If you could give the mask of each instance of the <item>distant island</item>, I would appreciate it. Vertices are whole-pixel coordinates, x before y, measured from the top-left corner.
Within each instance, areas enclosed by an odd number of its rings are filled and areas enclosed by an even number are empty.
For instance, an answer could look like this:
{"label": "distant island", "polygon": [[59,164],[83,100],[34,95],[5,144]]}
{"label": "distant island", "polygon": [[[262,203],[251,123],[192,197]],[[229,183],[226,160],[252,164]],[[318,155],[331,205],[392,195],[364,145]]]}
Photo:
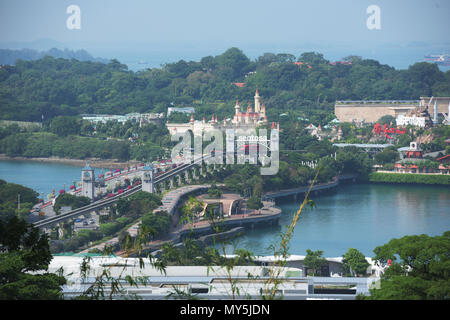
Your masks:
{"label": "distant island", "polygon": [[66,49],[63,50],[55,48],[45,51],[41,51],[30,49],[25,48],[25,49],[16,50],[6,49],[0,49],[0,65],[15,65],[17,59],[25,60],[27,61],[40,59],[46,56],[51,56],[55,58],[71,59],[75,59],[81,61],[89,61],[96,62],[107,63],[110,61],[108,59],[100,58],[95,58],[91,55],[85,50],[75,50],[77,51]]}

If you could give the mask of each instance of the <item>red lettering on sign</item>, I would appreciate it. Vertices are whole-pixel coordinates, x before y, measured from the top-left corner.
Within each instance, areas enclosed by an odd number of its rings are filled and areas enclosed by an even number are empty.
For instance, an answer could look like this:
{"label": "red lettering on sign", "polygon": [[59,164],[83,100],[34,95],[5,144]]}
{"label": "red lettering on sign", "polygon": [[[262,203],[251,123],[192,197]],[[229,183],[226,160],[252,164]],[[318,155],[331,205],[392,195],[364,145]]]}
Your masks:
{"label": "red lettering on sign", "polygon": [[386,123],[382,129],[381,125],[378,123],[377,122],[374,126],[373,130],[376,134],[380,135],[382,131],[388,139],[392,139],[392,137],[387,134],[389,133],[400,134],[404,134],[406,133],[406,129],[401,130],[396,128],[388,128]]}

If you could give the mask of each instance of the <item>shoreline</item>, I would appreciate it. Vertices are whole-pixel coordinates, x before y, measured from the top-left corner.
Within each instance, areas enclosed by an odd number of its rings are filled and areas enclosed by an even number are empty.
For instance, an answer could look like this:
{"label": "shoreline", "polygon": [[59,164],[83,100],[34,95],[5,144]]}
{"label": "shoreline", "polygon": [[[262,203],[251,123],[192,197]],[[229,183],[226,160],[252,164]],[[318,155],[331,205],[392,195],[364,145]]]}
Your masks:
{"label": "shoreline", "polygon": [[0,153],[0,161],[31,161],[38,162],[53,163],[66,164],[83,167],[86,165],[87,161],[91,167],[96,168],[122,168],[140,163],[140,161],[135,161],[121,162],[114,159],[98,159],[94,158],[88,159],[75,159],[54,157],[46,158],[38,158],[16,157],[11,157]]}

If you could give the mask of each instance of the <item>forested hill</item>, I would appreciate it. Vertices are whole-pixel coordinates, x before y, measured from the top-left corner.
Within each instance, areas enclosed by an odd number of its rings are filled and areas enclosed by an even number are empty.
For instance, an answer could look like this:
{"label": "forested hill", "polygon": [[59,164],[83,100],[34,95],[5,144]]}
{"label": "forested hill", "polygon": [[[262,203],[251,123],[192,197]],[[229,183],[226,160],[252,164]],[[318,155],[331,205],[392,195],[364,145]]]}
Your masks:
{"label": "forested hill", "polygon": [[[57,59],[48,56],[34,61],[18,60],[15,66],[2,66],[0,70],[0,119],[39,121],[43,114],[46,120],[59,115],[74,115],[84,113],[101,113],[122,114],[130,112],[165,112],[170,105],[195,107],[197,120],[204,115],[210,117],[213,112],[220,119],[233,116],[236,98],[245,107],[248,101],[252,101],[256,86],[266,104],[269,121],[276,121],[279,114],[286,112],[292,116],[305,116],[316,122],[325,122],[333,119],[333,104],[337,100],[372,99],[418,99],[420,95],[450,96],[450,71],[441,72],[435,64],[422,62],[414,64],[406,70],[399,70],[376,61],[353,56],[345,58],[353,64],[340,64],[332,65],[318,53],[303,53],[298,57],[288,54],[278,54],[266,53],[252,62],[239,48],[232,48],[220,55],[204,57],[198,62],[180,61],[140,72],[133,72],[115,59],[106,64],[87,61]],[[232,84],[237,82],[245,83],[242,88]],[[300,61],[304,64],[293,64]]]}
{"label": "forested hill", "polygon": [[16,50],[4,49],[0,49],[0,65],[15,65],[17,59],[26,60],[35,60],[40,59],[48,55],[55,58],[76,59],[80,61],[88,61],[108,63],[108,59],[99,58],[95,58],[86,51],[84,50],[77,50],[75,51],[67,49],[62,50],[55,48],[51,49],[46,51],[39,51],[32,49],[24,49]]}

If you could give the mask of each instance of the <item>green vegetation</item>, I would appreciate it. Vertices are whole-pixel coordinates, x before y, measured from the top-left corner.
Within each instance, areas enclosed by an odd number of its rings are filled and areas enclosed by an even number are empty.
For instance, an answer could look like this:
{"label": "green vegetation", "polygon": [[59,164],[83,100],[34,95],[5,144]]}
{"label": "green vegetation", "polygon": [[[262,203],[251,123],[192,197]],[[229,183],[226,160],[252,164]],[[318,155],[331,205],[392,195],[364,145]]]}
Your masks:
{"label": "green vegetation", "polygon": [[162,204],[161,200],[161,196],[156,194],[152,194],[142,191],[140,191],[126,199],[120,199],[116,204],[114,212],[108,219],[115,219],[118,217],[126,216],[135,219],[147,213],[152,211]]}
{"label": "green vegetation", "polygon": [[432,152],[445,150],[444,154],[450,154],[450,147],[446,145],[445,140],[450,138],[450,126],[446,125],[442,125],[431,129],[425,130],[419,133],[426,135],[428,134],[432,134],[433,138],[430,143],[424,143],[419,146],[426,152]]}
{"label": "green vegetation", "polygon": [[176,112],[171,112],[171,113],[167,119],[168,122],[173,123],[185,123],[189,122],[190,118],[190,115],[186,113]]}
{"label": "green vegetation", "polygon": [[87,137],[73,136],[61,137],[55,134],[47,132],[35,132],[33,133],[22,133],[8,136],[0,141],[0,152],[13,157],[19,156],[28,157],[54,157],[80,159],[90,158],[113,159],[118,159],[124,161],[130,159],[130,147],[128,143],[123,141],[104,141],[99,139]]}
{"label": "green vegetation", "polygon": [[153,240],[160,238],[165,235],[166,235],[170,228],[172,221],[172,216],[167,212],[163,211],[159,211],[155,213],[149,212],[143,215],[142,220],[142,227],[147,229],[150,234],[150,239]]}
{"label": "green vegetation", "polygon": [[361,298],[377,300],[424,300],[429,299],[446,300],[450,299],[450,284],[448,280],[450,271],[450,262],[449,258],[450,246],[450,231],[446,231],[443,235],[432,237],[425,235],[406,236],[399,239],[392,239],[386,244],[375,248],[374,252],[376,255],[374,259],[386,266],[389,259],[393,261],[382,276],[379,288],[370,289],[370,296]]}
{"label": "green vegetation", "polygon": [[261,209],[263,206],[263,204],[260,199],[262,199],[259,197],[253,196],[248,199],[246,204],[247,208],[257,210]]}
{"label": "green vegetation", "polygon": [[381,165],[392,164],[396,162],[399,158],[399,154],[396,148],[394,147],[390,147],[383,149],[383,151],[376,154],[375,157],[375,161],[376,163]]}
{"label": "green vegetation", "polygon": [[214,199],[221,198],[222,194],[222,190],[219,189],[215,183],[214,182],[208,190],[208,197]]}
{"label": "green vegetation", "polygon": [[[279,172],[275,175],[269,176],[260,176],[259,166],[247,165],[249,164],[231,166],[211,177],[216,183],[223,182],[228,190],[238,193],[249,198],[252,196],[261,197],[263,192],[273,191],[298,187],[308,185],[317,171],[319,171],[318,182],[329,182],[337,175],[350,173],[359,175],[361,179],[366,179],[370,171],[372,163],[367,154],[353,147],[345,148],[337,150],[329,142],[322,142],[318,143],[317,139],[312,139],[310,146],[316,146],[306,153],[288,152],[280,152]],[[317,168],[311,168],[305,164],[308,161],[317,161]],[[334,153],[336,151],[336,159],[334,159]]]}
{"label": "green vegetation", "polygon": [[315,276],[319,275],[321,267],[327,264],[327,262],[326,258],[322,257],[323,253],[321,250],[313,251],[309,249],[306,250],[307,253],[305,257],[304,262],[305,267],[312,270],[312,275]]}
{"label": "green vegetation", "polygon": [[[99,220],[100,222],[99,230],[81,230],[74,234],[70,224],[63,223],[62,226],[64,233],[63,239],[58,240],[59,236],[56,234],[52,237],[51,250],[53,253],[77,251],[92,242],[99,241],[118,234],[123,234],[129,226],[139,218],[145,218],[144,226],[150,230],[156,230],[153,235],[154,239],[160,237],[166,230],[167,220],[170,228],[171,219],[163,214],[157,215],[157,219],[154,219],[152,211],[161,205],[161,196],[140,191],[126,199],[120,199],[115,205],[111,207],[109,215],[101,215]],[[90,203],[90,198],[71,196],[73,195],[65,194],[58,197],[54,206],[59,208],[63,205],[68,205],[78,207]],[[122,240],[121,245],[126,244]]]}
{"label": "green vegetation", "polygon": [[65,252],[73,252],[81,247],[86,245],[94,241],[102,239],[105,235],[99,230],[81,230],[74,234],[68,239],[62,242],[60,241],[53,241],[50,245],[50,249],[52,253]]}
{"label": "green vegetation", "polygon": [[[38,193],[31,189],[24,186],[12,183],[8,183],[4,180],[0,180],[0,220],[17,216],[21,218],[26,220],[33,205],[38,202]],[[20,210],[19,207],[19,198],[20,200]]]}
{"label": "green vegetation", "polygon": [[[66,283],[65,277],[45,272],[52,258],[49,248],[48,239],[46,235],[40,235],[38,229],[32,227],[23,220],[14,217],[4,220],[0,219],[0,300],[39,300],[37,299],[49,300],[62,299],[61,286]],[[40,274],[31,274],[36,271]]]}
{"label": "green vegetation", "polygon": [[195,222],[198,218],[198,214],[202,212],[204,207],[204,203],[193,196],[189,196],[189,199],[180,207],[181,217],[178,223],[187,223],[187,224]]}
{"label": "green vegetation", "polygon": [[402,183],[408,183],[425,184],[446,185],[450,185],[450,175],[442,175],[434,174],[436,175],[426,174],[413,174],[393,173],[389,173],[373,172],[369,174],[369,181],[372,182]]}
{"label": "green vegetation", "polygon": [[107,62],[107,59],[97,58],[93,58],[87,51],[83,50],[77,50],[75,51],[66,49],[62,50],[55,48],[45,51],[39,51],[32,49],[27,48],[27,49],[14,50],[6,49],[0,49],[0,65],[14,65],[17,59],[26,60],[35,60],[40,59],[46,56],[51,56],[55,58],[76,59],[82,61],[88,61]]}
{"label": "green vegetation", "polygon": [[[233,104],[237,98],[242,101],[251,100],[256,86],[268,104],[269,120],[276,121],[279,113],[288,112],[293,117],[308,115],[311,121],[324,123],[332,119],[332,106],[336,100],[379,99],[416,99],[420,96],[448,96],[450,72],[441,72],[435,64],[423,62],[414,64],[406,70],[398,70],[374,60],[357,57],[347,57],[351,65],[330,65],[321,53],[307,52],[296,57],[290,54],[280,54],[266,53],[252,62],[239,48],[230,48],[220,55],[204,57],[198,62],[181,60],[177,62],[165,64],[162,68],[153,68],[138,72],[127,71],[127,66],[114,59],[106,64],[86,61],[68,60],[48,56],[35,61],[18,60],[15,66],[5,66],[0,71],[0,102],[3,107],[2,119],[38,121],[51,119],[59,115],[70,116],[83,113],[99,113],[119,114],[131,112],[164,112],[171,102],[178,106],[195,105],[197,117],[209,116],[213,113],[221,119],[233,114]],[[231,82],[245,82],[245,87],[239,88]],[[293,64],[296,60],[305,63],[301,66]]]}
{"label": "green vegetation", "polygon": [[91,199],[87,197],[81,196],[77,196],[70,194],[66,193],[59,195],[56,199],[53,208],[57,215],[58,214],[60,213],[61,207],[67,206],[72,208],[72,210],[85,206],[91,203]]}
{"label": "green vegetation", "polygon": [[367,272],[367,268],[371,265],[367,261],[362,253],[356,249],[350,248],[344,256],[343,254],[343,264],[342,266],[347,277],[348,276],[355,276],[353,275],[361,276],[365,276]]}
{"label": "green vegetation", "polygon": [[[353,56],[345,58],[351,65],[330,65],[320,53],[309,52],[299,55],[266,53],[252,62],[239,48],[230,48],[221,55],[204,57],[198,62],[181,60],[177,62],[135,73],[127,70],[126,66],[113,59],[107,64],[57,59],[48,56],[35,61],[18,60],[16,66],[6,66],[0,70],[0,101],[3,119],[43,121],[43,128],[0,128],[0,152],[10,156],[38,157],[91,158],[150,161],[166,155],[171,145],[166,126],[148,125],[140,128],[138,123],[129,122],[122,124],[113,122],[94,126],[75,117],[81,113],[120,114],[131,112],[165,112],[169,106],[194,106],[196,119],[210,118],[213,113],[221,119],[231,117],[234,113],[233,107],[235,100],[246,101],[253,99],[254,89],[258,88],[266,103],[269,121],[279,121],[283,129],[280,149],[305,149],[307,153],[322,157],[332,152],[330,144],[325,141],[317,141],[297,127],[311,122],[324,125],[334,118],[333,105],[336,100],[361,99],[416,99],[420,96],[447,95],[450,72],[442,73],[436,65],[424,62],[414,64],[406,70],[398,70],[373,60]],[[371,138],[370,128],[355,128],[350,124],[342,124],[346,143],[362,137]],[[444,139],[448,135],[444,131],[434,143],[425,146],[426,150],[445,148]],[[174,122],[186,122],[190,115],[173,113],[168,119]],[[306,183],[308,177],[303,173],[292,177]],[[409,135],[398,137],[401,144],[409,143]],[[246,82],[243,88],[235,86],[232,82]],[[302,66],[294,65],[295,61],[304,62]],[[319,179],[323,180],[328,176],[325,172]],[[383,123],[393,119],[382,118]]]}

